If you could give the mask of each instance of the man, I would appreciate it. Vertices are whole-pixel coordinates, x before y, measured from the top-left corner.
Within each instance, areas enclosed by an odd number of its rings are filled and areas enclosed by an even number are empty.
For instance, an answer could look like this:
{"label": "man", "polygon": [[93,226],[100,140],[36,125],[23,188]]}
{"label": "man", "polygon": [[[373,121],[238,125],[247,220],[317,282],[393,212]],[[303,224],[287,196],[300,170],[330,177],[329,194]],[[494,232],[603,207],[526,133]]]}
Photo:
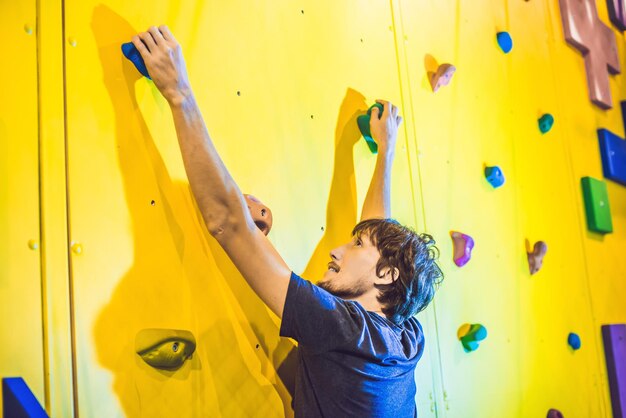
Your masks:
{"label": "man", "polygon": [[208,134],[189,82],[181,47],[166,26],[152,27],[132,38],[132,42],[140,53],[155,84],[170,105],[185,166],[192,190],[209,232],[223,248],[251,287],[270,309],[282,318],[280,335],[293,338],[299,342],[297,379],[294,401],[295,414],[299,417],[412,417],[416,415],[414,369],[424,349],[424,338],[420,324],[413,316],[428,305],[442,274],[436,262],[437,253],[433,238],[426,234],[418,234],[390,219],[390,176],[398,127],[402,120],[396,107],[388,102],[379,101],[384,109],[380,118],[378,109],[372,110],[371,131],[379,147],[374,175],[364,203],[361,222],[354,228],[352,241],[331,251],[327,270],[322,281],[316,286],[294,274],[269,241],[253,222],[244,197],[221,160]]}

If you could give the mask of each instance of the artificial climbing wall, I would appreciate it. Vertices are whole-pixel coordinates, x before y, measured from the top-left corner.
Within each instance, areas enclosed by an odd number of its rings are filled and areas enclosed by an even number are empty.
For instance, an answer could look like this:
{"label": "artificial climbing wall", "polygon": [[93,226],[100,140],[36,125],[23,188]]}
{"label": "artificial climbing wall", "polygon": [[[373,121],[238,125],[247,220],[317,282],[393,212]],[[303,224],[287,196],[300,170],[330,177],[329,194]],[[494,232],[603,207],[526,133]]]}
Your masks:
{"label": "artificial climbing wall", "polygon": [[[611,413],[599,325],[625,321],[626,188],[608,181],[614,233],[604,236],[587,231],[579,177],[603,178],[595,130],[602,127],[624,134],[618,101],[624,98],[624,75],[611,77],[614,110],[601,111],[588,100],[584,60],[564,41],[558,1],[421,1],[267,2],[106,2],[40,0],[38,8],[2,3],[2,32],[21,61],[0,67],[3,77],[16,81],[2,87],[3,97],[20,97],[19,105],[1,100],[0,133],[6,161],[2,199],[3,231],[9,231],[2,252],[3,330],[14,330],[16,313],[22,317],[19,340],[12,331],[2,333],[0,376],[23,375],[52,416],[260,416],[291,416],[292,342],[278,337],[279,320],[261,303],[204,229],[187,183],[168,106],[151,82],[144,78],[121,56],[120,45],[152,24],[168,24],[183,47],[191,80],[213,140],[242,191],[256,195],[272,208],[275,222],[269,237],[294,271],[315,282],[324,271],[330,249],[345,242],[358,216],[375,160],[360,137],[355,120],[378,97],[398,103],[405,119],[399,138],[393,174],[393,214],[399,221],[436,236],[446,279],[430,308],[419,316],[426,332],[427,350],[416,371],[418,409],[421,417],[539,417],[555,407],[568,417],[608,417]],[[137,333],[150,328],[191,331],[197,342],[196,352],[177,372],[152,369],[134,352]],[[477,241],[470,263],[460,269],[453,264],[449,230],[466,232]],[[490,332],[477,351],[465,354],[455,334],[461,323],[482,323]],[[546,241],[549,249],[542,270],[531,278],[526,260],[526,242]],[[433,93],[426,74],[444,61],[458,67],[450,84]],[[482,175],[484,166],[500,165],[506,178],[503,188],[493,189]],[[505,56],[494,39],[497,31],[511,32],[515,48]],[[550,133],[540,135],[536,119],[547,112],[557,120]],[[583,347],[575,353],[565,344],[568,332],[580,334]],[[597,1],[599,16],[608,25],[607,5]],[[614,29],[623,62],[623,35]]]}

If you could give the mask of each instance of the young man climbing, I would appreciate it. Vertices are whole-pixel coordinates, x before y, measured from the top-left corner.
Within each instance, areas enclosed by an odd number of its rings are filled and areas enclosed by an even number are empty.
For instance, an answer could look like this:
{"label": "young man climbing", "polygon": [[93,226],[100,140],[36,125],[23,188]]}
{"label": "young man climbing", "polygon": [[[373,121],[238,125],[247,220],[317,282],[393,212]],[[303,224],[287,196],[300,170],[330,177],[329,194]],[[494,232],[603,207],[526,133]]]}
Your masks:
{"label": "young man climbing", "polygon": [[390,178],[398,127],[402,120],[396,107],[388,102],[379,101],[384,108],[380,120],[378,108],[372,111],[371,131],[379,149],[373,178],[364,203],[361,221],[354,229],[351,241],[331,251],[327,271],[317,286],[293,273],[267,238],[253,222],[244,197],[221,160],[208,133],[189,82],[181,48],[167,26],[153,27],[133,37],[132,42],[140,53],[155,84],[170,105],[188,179],[209,232],[220,244],[257,295],[282,319],[280,333],[299,341],[298,366],[294,403],[295,417],[416,417],[414,370],[424,348],[424,339],[421,327],[414,315],[428,305],[442,276],[441,270],[436,263],[437,251],[431,236],[415,232],[390,219]]}

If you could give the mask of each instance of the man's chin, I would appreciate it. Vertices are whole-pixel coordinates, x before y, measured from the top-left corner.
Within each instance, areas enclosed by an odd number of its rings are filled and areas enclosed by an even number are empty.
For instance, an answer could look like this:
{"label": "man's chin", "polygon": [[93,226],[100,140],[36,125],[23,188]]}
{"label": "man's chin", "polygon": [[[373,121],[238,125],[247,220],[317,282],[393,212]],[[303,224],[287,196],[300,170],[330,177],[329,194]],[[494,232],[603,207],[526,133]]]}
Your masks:
{"label": "man's chin", "polygon": [[327,291],[332,294],[334,294],[332,287],[328,279],[326,278],[327,274],[325,274],[323,278],[316,284],[317,286]]}
{"label": "man's chin", "polygon": [[351,296],[351,292],[341,291],[334,288],[330,282],[330,280],[324,280],[323,278],[323,280],[317,283],[317,286],[325,290],[329,293],[335,296],[340,298],[344,298],[344,299]]}

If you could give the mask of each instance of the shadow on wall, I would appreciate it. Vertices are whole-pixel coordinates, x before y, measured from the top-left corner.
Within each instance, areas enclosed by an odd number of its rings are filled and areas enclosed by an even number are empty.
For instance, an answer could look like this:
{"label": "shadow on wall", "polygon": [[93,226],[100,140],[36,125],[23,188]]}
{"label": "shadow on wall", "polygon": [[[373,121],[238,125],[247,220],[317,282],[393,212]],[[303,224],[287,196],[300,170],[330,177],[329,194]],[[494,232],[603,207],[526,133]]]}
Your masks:
{"label": "shadow on wall", "polygon": [[[113,374],[113,388],[126,416],[292,416],[291,397],[295,367],[295,351],[290,340],[279,337],[279,322],[252,291],[214,239],[207,232],[187,183],[172,181],[141,114],[135,97],[134,84],[141,76],[121,54],[120,46],[138,32],[110,8],[100,5],[94,9],[91,25],[98,48],[105,85],[114,109],[118,159],[132,228],[134,264],[118,282],[110,300],[100,313],[93,330],[97,360]],[[349,88],[340,110],[335,133],[335,153],[334,172],[327,211],[327,227],[302,276],[312,279],[321,278],[328,262],[330,250],[348,240],[356,219],[356,193],[352,147],[360,139],[355,117],[367,108],[363,95]],[[136,334],[146,328],[188,329],[196,336],[197,348],[192,358],[176,371],[164,371],[151,368],[133,351]],[[78,374],[81,388],[80,364]]]}

